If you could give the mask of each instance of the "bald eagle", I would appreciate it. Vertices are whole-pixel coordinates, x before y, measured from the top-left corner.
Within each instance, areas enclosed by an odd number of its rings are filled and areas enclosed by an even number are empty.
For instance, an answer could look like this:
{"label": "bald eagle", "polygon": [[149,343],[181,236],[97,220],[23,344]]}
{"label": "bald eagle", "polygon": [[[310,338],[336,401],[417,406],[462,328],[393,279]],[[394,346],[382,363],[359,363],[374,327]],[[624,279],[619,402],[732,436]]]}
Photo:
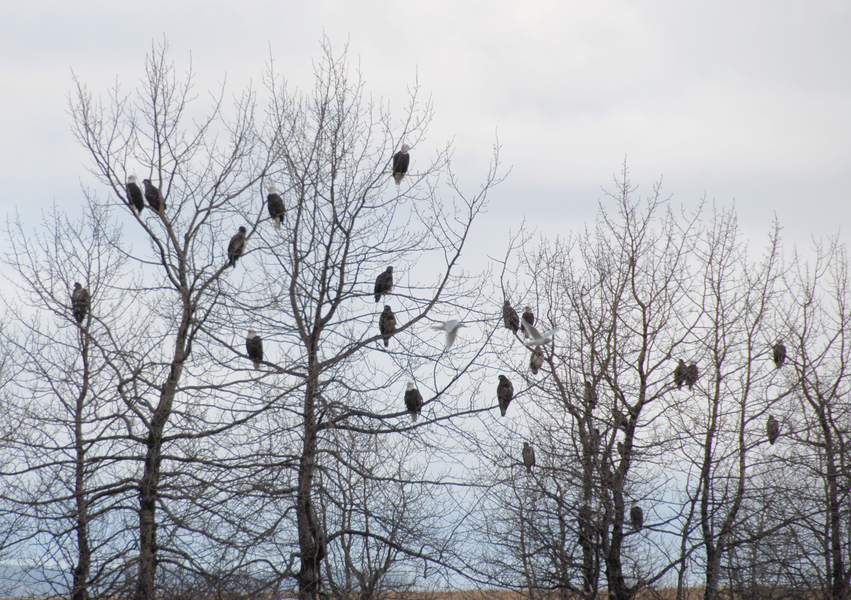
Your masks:
{"label": "bald eagle", "polygon": [[150,179],[144,179],[143,182],[145,189],[145,197],[151,209],[158,213],[165,209],[165,201],[159,189],[153,185]]}
{"label": "bald eagle", "polygon": [[285,207],[281,196],[277,193],[277,189],[275,185],[269,185],[268,190],[267,203],[270,216],[276,228],[280,228],[285,212]]}
{"label": "bald eagle", "polygon": [[590,382],[586,380],[584,383],[585,387],[584,396],[585,401],[589,408],[593,410],[595,408],[597,401],[597,394],[595,390]]}
{"label": "bald eagle", "polygon": [[72,309],[73,315],[77,323],[81,324],[85,317],[89,309],[90,301],[89,293],[86,288],[82,287],[80,283],[75,282],[72,294]]}
{"label": "bald eagle", "polygon": [[244,226],[240,226],[237,233],[231,239],[228,246],[228,265],[235,268],[236,262],[242,255],[244,251],[246,243],[246,229]]}
{"label": "bald eagle", "polygon": [[258,371],[263,358],[262,339],[253,329],[249,329],[246,341],[246,348],[248,357],[253,361],[254,369]]}
{"label": "bald eagle", "polygon": [[638,531],[642,530],[643,522],[643,512],[640,506],[635,502],[633,502],[630,511],[630,519],[633,530]]}
{"label": "bald eagle", "polygon": [[421,393],[414,387],[414,383],[412,381],[408,381],[406,385],[406,391],[404,397],[405,404],[407,409],[411,415],[412,421],[416,423],[419,413],[420,415],[423,404],[423,399]]}
{"label": "bald eagle", "polygon": [[516,334],[520,326],[520,320],[518,315],[514,308],[510,304],[510,300],[505,300],[503,308],[503,318],[504,326]]}
{"label": "bald eagle", "polygon": [[374,287],[375,300],[376,304],[380,299],[382,295],[389,294],[393,286],[393,266],[388,266],[385,272],[381,273],[376,279]]}
{"label": "bald eagle", "polygon": [[531,473],[532,468],[536,463],[535,452],[533,447],[529,443],[524,441],[523,446],[522,455],[524,464],[527,470],[527,473]]}
{"label": "bald eagle", "polygon": [[769,415],[766,425],[766,431],[770,444],[770,445],[774,445],[777,440],[779,436],[779,424],[777,420],[772,416],[774,415]]}
{"label": "bald eagle", "polygon": [[[534,326],[535,322],[535,316],[530,306],[526,306],[522,316],[523,321],[524,321],[530,325]],[[524,334],[528,339],[529,335],[524,326],[523,331]]]}
{"label": "bald eagle", "polygon": [[497,390],[497,394],[501,415],[505,416],[508,407],[513,397],[514,390],[512,384],[505,375],[499,375],[499,382]]}
{"label": "bald eagle", "polygon": [[396,331],[396,319],[394,313],[389,305],[385,305],[384,309],[379,318],[379,328],[380,332],[383,337],[385,347],[388,347],[390,338]]}
{"label": "bald eagle", "polygon": [[531,355],[530,362],[530,370],[532,371],[533,375],[537,375],[538,371],[543,365],[544,360],[544,356],[543,349],[539,346],[533,350]]}
{"label": "bald eagle", "polygon": [[688,372],[688,368],[683,359],[679,359],[678,365],[674,371],[674,375],[675,383],[678,389],[681,389],[683,384],[686,382]]}
{"label": "bald eagle", "polygon": [[773,360],[777,369],[781,368],[785,361],[787,352],[786,353],[786,348],[782,341],[778,341],[773,348]]}
{"label": "bald eagle", "polygon": [[126,189],[128,196],[128,200],[131,208],[135,208],[136,212],[140,215],[145,205],[144,202],[144,198],[142,192],[137,183],[136,175],[131,175],[128,179]]}
{"label": "bald eagle", "polygon": [[431,329],[435,330],[446,331],[445,348],[448,349],[454,344],[459,329],[467,326],[466,324],[457,319],[451,319],[444,322],[432,326]]}
{"label": "bald eagle", "polygon": [[393,175],[396,185],[399,186],[408,169],[410,158],[408,152],[411,148],[406,144],[404,144],[399,152],[395,153],[393,157]]}
{"label": "bald eagle", "polygon": [[685,381],[691,391],[699,376],[697,367],[695,363],[693,363],[687,367],[686,377]]}

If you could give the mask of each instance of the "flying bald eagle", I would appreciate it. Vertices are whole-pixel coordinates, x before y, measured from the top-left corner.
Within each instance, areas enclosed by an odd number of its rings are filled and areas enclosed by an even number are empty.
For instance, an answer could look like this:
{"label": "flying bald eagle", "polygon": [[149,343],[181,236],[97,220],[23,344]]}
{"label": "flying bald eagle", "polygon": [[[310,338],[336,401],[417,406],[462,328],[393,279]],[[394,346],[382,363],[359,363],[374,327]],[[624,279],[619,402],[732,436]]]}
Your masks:
{"label": "flying bald eagle", "polygon": [[140,215],[145,206],[142,192],[137,183],[137,179],[135,175],[131,175],[128,179],[126,189],[128,196],[128,200],[131,208],[135,208],[137,214]]}
{"label": "flying bald eagle", "polygon": [[277,193],[277,189],[275,185],[270,185],[268,188],[267,205],[270,216],[276,228],[280,228],[285,212],[285,207],[281,196]]}
{"label": "flying bald eagle", "polygon": [[533,350],[531,355],[530,362],[530,370],[532,371],[533,375],[537,375],[538,371],[543,365],[544,360],[544,356],[543,349],[539,346]]}
{"label": "flying bald eagle", "polygon": [[253,361],[254,369],[258,371],[263,358],[262,339],[253,329],[249,329],[246,341],[246,348],[248,357]]}
{"label": "flying bald eagle", "polygon": [[406,144],[404,144],[399,152],[393,155],[393,175],[396,185],[399,186],[408,169],[410,158],[408,152],[411,148]]}
{"label": "flying bald eagle", "polygon": [[589,408],[593,410],[595,408],[597,401],[597,394],[595,390],[590,382],[586,380],[584,383],[585,387],[584,394],[584,398],[586,403]]}
{"label": "flying bald eagle", "polygon": [[527,470],[527,473],[531,473],[532,467],[536,465],[536,461],[534,449],[529,443],[524,441],[523,446],[522,455],[524,464]]}
{"label": "flying bald eagle", "polygon": [[380,332],[383,337],[385,347],[389,346],[390,337],[396,332],[396,319],[394,313],[389,305],[385,305],[384,309],[379,318],[379,326]]}
{"label": "flying bald eagle", "polygon": [[505,416],[508,407],[513,397],[514,390],[512,384],[505,375],[499,375],[499,382],[497,390],[497,394],[501,415]]}
{"label": "flying bald eagle", "polygon": [[772,416],[774,415],[769,415],[766,425],[766,431],[770,444],[770,445],[774,445],[777,440],[779,436],[780,430],[778,421]]}
{"label": "flying bald eagle", "polygon": [[416,423],[419,413],[420,415],[423,404],[423,399],[421,393],[414,386],[414,382],[408,381],[406,385],[406,391],[404,397],[405,404],[407,409],[411,415],[412,421]]}
{"label": "flying bald eagle", "polygon": [[785,361],[787,352],[782,340],[777,342],[773,348],[773,360],[777,369],[781,368]]}
{"label": "flying bald eagle", "polygon": [[687,367],[686,377],[685,382],[688,386],[689,390],[691,391],[699,376],[697,367],[695,363],[693,363]]}
{"label": "flying bald eagle", "polygon": [[444,331],[446,332],[445,347],[448,350],[454,344],[459,329],[467,326],[466,324],[457,319],[451,319],[444,322],[432,326],[431,329],[435,330]]}
{"label": "flying bald eagle", "polygon": [[503,308],[503,318],[504,326],[516,334],[520,326],[520,320],[518,315],[514,308],[510,304],[510,300],[505,300]]}
{"label": "flying bald eagle", "polygon": [[392,290],[393,284],[393,266],[388,266],[385,272],[381,273],[376,279],[374,287],[375,301],[377,303],[382,295],[387,294]]}
{"label": "flying bald eagle", "polygon": [[231,239],[228,246],[228,265],[235,268],[236,262],[242,255],[244,251],[246,243],[246,229],[244,226],[240,226],[237,233]]}
{"label": "flying bald eagle", "polygon": [[144,195],[151,209],[158,213],[165,209],[165,201],[159,189],[153,185],[150,179],[144,179],[143,182],[145,189]]}
{"label": "flying bald eagle", "polygon": [[686,381],[688,374],[688,368],[685,363],[683,359],[679,359],[678,365],[674,371],[674,375],[675,383],[678,389],[681,389],[683,385]]}
{"label": "flying bald eagle", "polygon": [[640,506],[635,502],[633,502],[630,509],[630,519],[633,530],[640,531],[643,525],[643,512]]}
{"label": "flying bald eagle", "polygon": [[73,315],[77,323],[81,324],[85,317],[89,309],[90,301],[89,293],[86,288],[82,287],[80,283],[75,282],[71,298],[72,298],[72,309]]}

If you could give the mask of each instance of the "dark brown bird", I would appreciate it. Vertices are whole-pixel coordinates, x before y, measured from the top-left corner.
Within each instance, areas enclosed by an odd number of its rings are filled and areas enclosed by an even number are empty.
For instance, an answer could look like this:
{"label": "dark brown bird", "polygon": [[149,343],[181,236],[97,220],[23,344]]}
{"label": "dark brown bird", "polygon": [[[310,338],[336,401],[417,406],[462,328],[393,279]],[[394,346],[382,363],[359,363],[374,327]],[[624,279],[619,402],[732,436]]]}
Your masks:
{"label": "dark brown bird", "polygon": [[[521,318],[530,325],[534,327],[535,321],[535,316],[530,306],[526,306]],[[523,332],[525,337],[529,338],[529,334],[524,327]]]}
{"label": "dark brown bird", "polygon": [[530,370],[532,371],[533,375],[537,375],[544,362],[544,355],[542,347],[538,346],[533,351],[531,355],[530,362]]}
{"label": "dark brown bird", "polygon": [[131,175],[128,179],[126,189],[130,206],[136,210],[137,214],[140,215],[145,206],[143,194],[137,183],[136,175]]}
{"label": "dark brown bird", "polygon": [[640,506],[635,502],[633,502],[630,511],[630,519],[633,530],[638,531],[642,530],[643,522],[643,512]]}
{"label": "dark brown bird", "polygon": [[421,393],[415,387],[413,381],[408,381],[406,387],[406,391],[404,397],[405,404],[407,409],[411,415],[412,421],[416,423],[419,413],[420,415],[423,404],[423,399]]}
{"label": "dark brown bird", "polygon": [[508,406],[513,398],[514,391],[512,384],[505,375],[499,375],[499,382],[497,390],[497,394],[501,415],[505,417]]}
{"label": "dark brown bird", "polygon": [[159,213],[160,211],[165,209],[165,201],[159,189],[153,185],[150,179],[144,179],[143,182],[145,189],[145,197],[149,205],[154,211]]}
{"label": "dark brown bird", "polygon": [[520,326],[520,320],[518,315],[514,308],[512,308],[509,301],[505,299],[503,309],[503,316],[504,326],[516,334]]}
{"label": "dark brown bird", "polygon": [[86,288],[82,287],[80,283],[75,282],[71,298],[72,298],[72,312],[75,319],[78,324],[81,324],[85,317],[89,309],[90,301],[89,293]]}
{"label": "dark brown bird", "polygon": [[246,349],[248,357],[253,361],[254,369],[259,370],[263,357],[262,339],[253,329],[248,331],[248,334],[246,340]]}
{"label": "dark brown bird", "polygon": [[699,376],[697,367],[695,363],[693,363],[687,367],[686,378],[685,382],[688,386],[689,390],[691,391]]}
{"label": "dark brown bird", "polygon": [[688,374],[688,368],[683,359],[679,359],[679,363],[674,372],[675,383],[678,389],[681,389],[683,385],[686,381]]}
{"label": "dark brown bird", "polygon": [[596,407],[597,401],[597,395],[596,391],[590,382],[586,380],[584,383],[585,387],[584,396],[585,401],[587,406],[592,410]]}
{"label": "dark brown bird", "polygon": [[385,305],[384,309],[379,318],[379,326],[380,332],[383,337],[385,347],[389,346],[390,337],[396,332],[396,319],[394,313],[389,305]]}
{"label": "dark brown bird", "polygon": [[772,416],[774,415],[769,415],[766,425],[766,431],[770,444],[770,445],[774,445],[778,438],[779,437],[780,429],[778,421]]}
{"label": "dark brown bird", "polygon": [[388,266],[385,272],[381,273],[376,279],[374,287],[375,300],[376,304],[380,299],[382,295],[389,294],[393,286],[393,266]]}
{"label": "dark brown bird", "polygon": [[531,473],[532,468],[536,463],[535,452],[533,447],[529,443],[524,441],[523,446],[522,455],[524,464],[527,470],[527,473]]}
{"label": "dark brown bird", "polygon": [[410,161],[410,157],[408,153],[411,148],[405,143],[401,148],[399,152],[395,153],[393,157],[393,175],[396,185],[399,186],[408,169]]}
{"label": "dark brown bird", "polygon": [[277,189],[275,185],[268,186],[267,205],[270,216],[273,221],[275,228],[279,229],[285,214],[285,207],[281,196],[277,193]]}
{"label": "dark brown bird", "polygon": [[244,251],[246,243],[246,234],[247,230],[244,226],[240,226],[237,233],[231,239],[228,246],[228,265],[235,268],[236,262],[242,255]]}
{"label": "dark brown bird", "polygon": [[773,360],[777,369],[781,368],[785,361],[787,352],[786,353],[786,348],[782,341],[778,341],[773,348]]}

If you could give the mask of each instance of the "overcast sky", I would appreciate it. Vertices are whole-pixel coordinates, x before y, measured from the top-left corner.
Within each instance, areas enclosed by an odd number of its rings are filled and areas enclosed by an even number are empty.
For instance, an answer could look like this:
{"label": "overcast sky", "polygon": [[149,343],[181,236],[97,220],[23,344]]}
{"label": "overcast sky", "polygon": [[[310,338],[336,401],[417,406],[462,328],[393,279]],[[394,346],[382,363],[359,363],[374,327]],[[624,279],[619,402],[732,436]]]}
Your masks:
{"label": "overcast sky", "polygon": [[5,4],[0,25],[0,174],[5,185],[0,210],[4,216],[18,208],[30,224],[54,201],[71,206],[83,201],[79,188],[87,156],[74,143],[66,110],[73,71],[98,94],[119,80],[128,89],[138,83],[152,42],[168,38],[174,63],[183,69],[191,58],[202,88],[225,78],[234,94],[250,82],[257,84],[271,52],[278,70],[302,88],[307,87],[324,31],[336,50],[348,43],[351,64],[359,63],[369,92],[402,108],[406,88],[418,77],[421,88],[432,96],[437,114],[427,142],[437,148],[454,138],[457,169],[472,188],[482,179],[490,149],[498,133],[504,163],[512,174],[494,195],[479,230],[504,237],[521,220],[547,234],[565,233],[594,218],[596,203],[626,158],[639,193],[648,192],[659,177],[674,202],[692,206],[703,196],[727,208],[735,203],[743,229],[761,243],[776,213],[788,242],[837,233],[847,242],[851,210],[851,4],[847,0],[815,2],[629,2],[385,1],[335,2],[150,0],[142,2],[18,2]]}

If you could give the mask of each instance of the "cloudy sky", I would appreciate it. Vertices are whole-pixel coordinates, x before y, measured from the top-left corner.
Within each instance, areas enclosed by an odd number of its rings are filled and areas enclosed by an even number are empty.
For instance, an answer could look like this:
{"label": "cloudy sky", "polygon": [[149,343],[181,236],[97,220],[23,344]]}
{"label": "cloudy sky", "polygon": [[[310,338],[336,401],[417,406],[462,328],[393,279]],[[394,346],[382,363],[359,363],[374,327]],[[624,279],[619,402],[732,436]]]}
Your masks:
{"label": "cloudy sky", "polygon": [[525,217],[527,225],[551,236],[584,226],[625,159],[641,194],[662,177],[664,194],[689,207],[703,197],[727,208],[735,203],[744,231],[761,241],[776,213],[787,241],[808,244],[809,237],[840,233],[846,243],[851,222],[851,35],[851,4],[845,0],[812,2],[546,1],[465,0],[420,2],[366,1],[149,1],[18,2],[5,6],[0,29],[0,174],[5,187],[0,210],[5,217],[17,208],[29,223],[54,201],[68,205],[81,202],[80,181],[86,182],[84,152],[75,146],[66,109],[74,71],[97,94],[119,81],[128,89],[138,84],[151,43],[168,38],[176,66],[184,68],[191,57],[202,90],[226,78],[234,94],[252,81],[256,86],[270,54],[291,82],[307,88],[323,33],[337,50],[348,44],[351,64],[359,64],[369,92],[401,108],[407,87],[416,79],[433,100],[437,114],[427,141],[436,148],[454,139],[456,167],[471,188],[481,180],[496,135],[511,177],[495,192],[481,228],[504,235]]}

